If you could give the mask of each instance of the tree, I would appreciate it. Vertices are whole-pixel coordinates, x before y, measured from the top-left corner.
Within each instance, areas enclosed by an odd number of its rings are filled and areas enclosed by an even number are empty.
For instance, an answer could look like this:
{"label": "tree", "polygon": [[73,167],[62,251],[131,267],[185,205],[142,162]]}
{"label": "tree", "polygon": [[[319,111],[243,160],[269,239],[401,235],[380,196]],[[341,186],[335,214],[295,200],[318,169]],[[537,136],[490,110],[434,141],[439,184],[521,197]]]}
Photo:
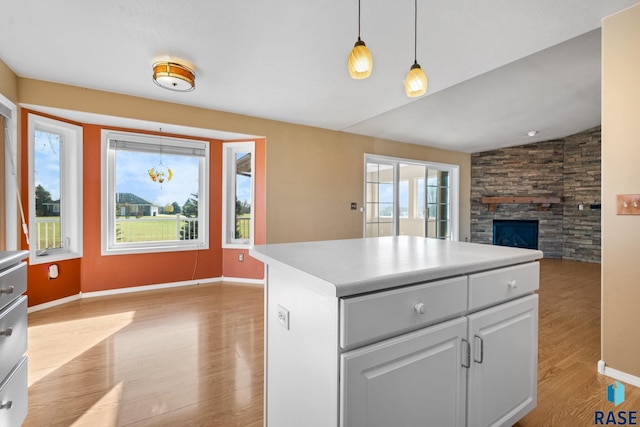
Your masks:
{"label": "tree", "polygon": [[193,198],[189,198],[185,203],[182,208],[182,214],[188,217],[198,217],[198,193],[192,193]]}
{"label": "tree", "polygon": [[181,208],[179,204],[175,201],[170,205],[173,207],[173,213],[178,214],[181,212]]}
{"label": "tree", "polygon": [[163,209],[163,213],[165,213],[170,214],[174,212],[174,208],[172,204],[167,204]]}
{"label": "tree", "polygon": [[38,217],[49,216],[46,203],[53,203],[50,192],[45,189],[42,185],[38,185],[35,190],[36,204],[36,216]]}
{"label": "tree", "polygon": [[[192,240],[197,239],[198,233],[198,221],[193,222],[189,221],[183,221],[180,232],[180,240]],[[182,209],[182,214],[189,218],[194,217],[198,217],[198,193],[192,193],[193,198],[189,198],[185,203]]]}

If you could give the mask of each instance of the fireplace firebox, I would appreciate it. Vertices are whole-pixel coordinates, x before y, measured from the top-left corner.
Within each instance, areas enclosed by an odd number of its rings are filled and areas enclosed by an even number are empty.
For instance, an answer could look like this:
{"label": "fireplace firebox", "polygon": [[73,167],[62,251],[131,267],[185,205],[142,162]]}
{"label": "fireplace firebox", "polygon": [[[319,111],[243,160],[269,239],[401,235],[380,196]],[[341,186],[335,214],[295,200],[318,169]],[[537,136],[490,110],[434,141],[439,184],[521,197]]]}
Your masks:
{"label": "fireplace firebox", "polygon": [[538,220],[493,220],[493,244],[502,246],[517,247],[531,249],[538,249]]}

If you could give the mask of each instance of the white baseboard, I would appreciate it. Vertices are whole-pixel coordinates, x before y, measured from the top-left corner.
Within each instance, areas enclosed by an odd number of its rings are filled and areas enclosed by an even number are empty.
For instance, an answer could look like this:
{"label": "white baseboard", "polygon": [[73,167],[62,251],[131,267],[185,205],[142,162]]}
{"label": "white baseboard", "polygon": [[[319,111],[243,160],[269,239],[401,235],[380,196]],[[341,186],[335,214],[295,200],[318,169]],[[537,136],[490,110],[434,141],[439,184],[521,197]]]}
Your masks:
{"label": "white baseboard", "polygon": [[89,298],[114,295],[121,294],[154,290],[162,289],[185,286],[190,286],[208,283],[213,283],[222,281],[222,278],[210,278],[208,279],[202,279],[167,283],[121,288],[101,291],[97,291],[81,293],[82,298]]}
{"label": "white baseboard", "polygon": [[629,374],[606,366],[604,360],[599,360],[597,367],[598,373],[634,386],[636,387],[640,387],[640,377]]}
{"label": "white baseboard", "polygon": [[63,304],[77,300],[81,298],[81,294],[77,294],[67,297],[63,298],[49,302],[28,307],[28,313],[30,313],[50,308]]}
{"label": "white baseboard", "polygon": [[242,278],[226,277],[222,277],[222,281],[225,282],[237,284],[255,285],[260,286],[264,286],[264,280],[262,279],[250,279]]}
{"label": "white baseboard", "polygon": [[194,286],[200,284],[226,282],[240,285],[257,286],[264,286],[264,279],[254,279],[223,277],[212,278],[185,281],[130,287],[100,291],[86,292],[37,305],[28,308],[28,313],[34,312],[50,308],[83,298],[90,298],[113,295],[154,290],[186,286]]}

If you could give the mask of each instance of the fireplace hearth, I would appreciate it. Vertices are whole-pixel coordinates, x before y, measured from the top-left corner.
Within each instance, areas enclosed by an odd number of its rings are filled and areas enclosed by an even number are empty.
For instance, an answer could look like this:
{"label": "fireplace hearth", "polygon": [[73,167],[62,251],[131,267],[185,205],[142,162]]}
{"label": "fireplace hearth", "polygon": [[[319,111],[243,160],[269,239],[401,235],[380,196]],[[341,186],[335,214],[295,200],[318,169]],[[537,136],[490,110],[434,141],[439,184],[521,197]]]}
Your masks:
{"label": "fireplace hearth", "polygon": [[538,220],[493,220],[493,244],[496,245],[533,249],[538,249]]}

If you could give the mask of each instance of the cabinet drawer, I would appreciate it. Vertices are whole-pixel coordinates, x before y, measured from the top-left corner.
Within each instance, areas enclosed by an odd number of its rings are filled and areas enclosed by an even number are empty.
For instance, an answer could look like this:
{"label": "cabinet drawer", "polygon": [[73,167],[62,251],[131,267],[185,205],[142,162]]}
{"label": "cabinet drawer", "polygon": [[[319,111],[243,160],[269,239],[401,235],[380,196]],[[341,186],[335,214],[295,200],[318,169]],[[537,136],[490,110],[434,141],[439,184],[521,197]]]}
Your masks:
{"label": "cabinet drawer", "polygon": [[420,284],[402,288],[360,296],[340,299],[340,344],[343,349],[385,338],[454,317],[466,311],[467,303],[467,278],[463,276],[456,278]]}
{"label": "cabinet drawer", "polygon": [[21,425],[26,417],[28,410],[28,382],[27,357],[22,357],[17,365],[0,385],[0,426],[17,427]]}
{"label": "cabinet drawer", "polygon": [[489,271],[483,273],[473,274],[469,276],[469,311],[473,311],[485,307],[489,306],[521,296],[535,291],[539,286],[539,262],[525,264]]}
{"label": "cabinet drawer", "polygon": [[0,312],[0,381],[5,378],[8,374],[18,362],[27,349],[27,296],[22,296],[17,300]]}
{"label": "cabinet drawer", "polygon": [[26,263],[22,263],[11,267],[0,272],[0,310],[12,301],[17,298],[26,291],[26,276],[27,272]]}

